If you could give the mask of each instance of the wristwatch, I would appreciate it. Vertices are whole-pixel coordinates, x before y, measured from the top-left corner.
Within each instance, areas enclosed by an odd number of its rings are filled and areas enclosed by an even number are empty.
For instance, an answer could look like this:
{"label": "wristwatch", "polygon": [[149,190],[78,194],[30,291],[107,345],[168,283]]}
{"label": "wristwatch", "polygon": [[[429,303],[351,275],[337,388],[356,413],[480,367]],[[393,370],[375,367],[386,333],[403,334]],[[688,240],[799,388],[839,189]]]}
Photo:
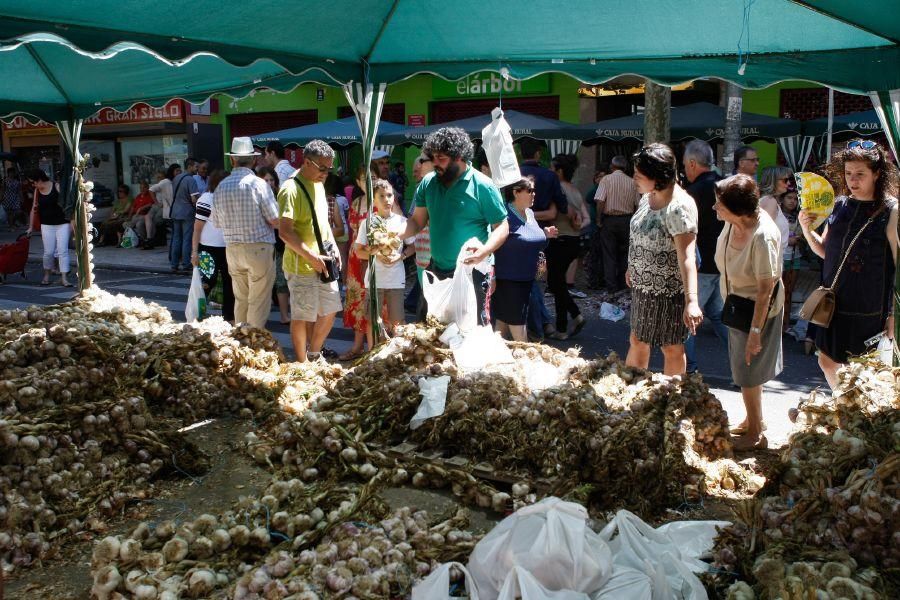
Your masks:
{"label": "wristwatch", "polygon": [[750,332],[750,333],[761,334],[761,328],[757,327],[752,327],[751,325]]}

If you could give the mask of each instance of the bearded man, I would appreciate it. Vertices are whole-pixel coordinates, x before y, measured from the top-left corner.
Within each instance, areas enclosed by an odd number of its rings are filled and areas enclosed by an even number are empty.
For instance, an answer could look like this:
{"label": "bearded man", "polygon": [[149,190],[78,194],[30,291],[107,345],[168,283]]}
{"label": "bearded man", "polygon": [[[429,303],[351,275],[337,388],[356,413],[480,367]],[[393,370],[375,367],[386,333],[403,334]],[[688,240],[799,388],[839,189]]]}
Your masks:
{"label": "bearded man", "polygon": [[[468,240],[475,237],[480,243],[466,247],[468,254],[464,261],[469,264],[480,263],[504,243],[509,233],[506,206],[499,191],[490,178],[471,166],[470,162],[473,155],[473,146],[466,132],[460,128],[444,127],[429,135],[423,146],[423,154],[432,160],[434,171],[423,178],[415,193],[415,210],[407,222],[407,229],[401,237],[405,239],[415,235],[426,226],[430,227],[431,263],[428,269],[440,280],[453,276],[458,255]],[[486,292],[486,276],[476,269],[472,273],[478,307],[478,324],[484,324],[484,307]]]}

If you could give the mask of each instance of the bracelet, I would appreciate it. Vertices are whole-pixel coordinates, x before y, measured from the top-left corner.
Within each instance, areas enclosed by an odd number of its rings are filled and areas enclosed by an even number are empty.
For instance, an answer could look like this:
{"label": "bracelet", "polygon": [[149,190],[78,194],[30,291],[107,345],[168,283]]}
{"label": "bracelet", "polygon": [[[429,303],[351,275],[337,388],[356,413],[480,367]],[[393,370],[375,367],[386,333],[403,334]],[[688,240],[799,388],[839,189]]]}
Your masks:
{"label": "bracelet", "polygon": [[749,333],[761,334],[761,328],[752,326],[751,325]]}

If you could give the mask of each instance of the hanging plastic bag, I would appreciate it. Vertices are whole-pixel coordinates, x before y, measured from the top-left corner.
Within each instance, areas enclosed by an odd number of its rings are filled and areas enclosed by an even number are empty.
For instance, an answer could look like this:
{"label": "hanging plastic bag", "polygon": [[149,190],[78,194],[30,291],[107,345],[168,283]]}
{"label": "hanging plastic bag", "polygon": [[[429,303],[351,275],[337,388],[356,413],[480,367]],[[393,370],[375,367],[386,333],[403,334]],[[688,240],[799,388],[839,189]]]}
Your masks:
{"label": "hanging plastic bag", "polygon": [[592,593],[602,588],[609,576],[612,566],[612,556],[608,545],[587,526],[587,511],[583,506],[553,497],[549,497],[536,504],[522,508],[502,521],[475,546],[468,562],[469,570],[482,597],[486,599],[495,599],[513,567],[518,566],[528,571],[544,587],[551,590],[573,590],[577,592]]}
{"label": "hanging plastic bag", "polygon": [[553,591],[547,589],[527,570],[520,567],[513,567],[504,582],[496,600],[550,600],[590,600],[586,593],[566,589]]}
{"label": "hanging plastic bag", "polygon": [[591,600],[653,600],[653,586],[651,578],[646,573],[630,568],[618,566],[614,566],[610,577],[602,588],[591,596]]}
{"label": "hanging plastic bag", "polygon": [[420,427],[427,419],[439,416],[444,413],[447,391],[450,380],[448,374],[443,376],[427,378],[421,378],[418,383],[422,399],[415,414],[410,421],[410,429],[414,430]]}
{"label": "hanging plastic bag", "polygon": [[463,596],[450,596],[450,569],[454,567],[462,572],[465,577],[465,588],[468,600],[479,600],[478,592],[466,567],[460,563],[450,562],[441,565],[437,568],[426,578],[414,586],[412,592],[411,600],[452,600],[456,598],[463,598]]}
{"label": "hanging plastic bag", "polygon": [[126,248],[135,248],[139,246],[140,241],[139,237],[132,227],[125,225],[124,230],[122,241],[119,247]]}
{"label": "hanging plastic bag", "polygon": [[492,122],[482,130],[482,142],[491,171],[491,175],[494,183],[499,189],[518,181],[522,178],[515,152],[510,127],[503,115],[503,111],[499,107],[492,110]]}
{"label": "hanging plastic bag", "polygon": [[668,583],[669,593],[665,595],[658,585],[654,587],[654,599],[674,598],[680,600],[706,600],[707,594],[701,582],[694,574],[707,571],[709,566],[699,559],[712,548],[713,540],[717,534],[716,528],[731,525],[723,521],[689,521],[671,524],[655,529],[627,510],[619,510],[613,519],[599,534],[600,538],[608,542],[613,555],[614,565],[640,570],[653,577],[663,573]]}
{"label": "hanging plastic bag", "polygon": [[185,309],[185,321],[189,323],[195,321],[203,320],[207,313],[207,300],[203,288],[200,270],[194,266],[191,284]]}

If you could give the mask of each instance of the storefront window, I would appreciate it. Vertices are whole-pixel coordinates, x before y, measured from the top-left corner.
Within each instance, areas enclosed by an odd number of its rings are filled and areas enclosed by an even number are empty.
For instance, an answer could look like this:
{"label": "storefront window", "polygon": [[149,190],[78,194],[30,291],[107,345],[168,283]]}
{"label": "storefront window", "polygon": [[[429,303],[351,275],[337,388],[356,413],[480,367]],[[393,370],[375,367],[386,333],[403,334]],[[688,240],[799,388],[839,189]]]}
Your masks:
{"label": "storefront window", "polygon": [[145,179],[152,183],[156,181],[155,173],[159,171],[165,171],[169,164],[176,163],[182,165],[188,154],[188,148],[187,139],[182,136],[160,136],[140,138],[120,138],[122,162],[123,182],[130,187],[133,195],[139,193],[141,180]]}
{"label": "storefront window", "polygon": [[116,196],[115,191],[118,184],[118,168],[114,141],[82,140],[79,145],[80,153],[91,156],[85,171],[85,178],[94,183],[93,196],[93,203],[98,206],[112,206]]}

